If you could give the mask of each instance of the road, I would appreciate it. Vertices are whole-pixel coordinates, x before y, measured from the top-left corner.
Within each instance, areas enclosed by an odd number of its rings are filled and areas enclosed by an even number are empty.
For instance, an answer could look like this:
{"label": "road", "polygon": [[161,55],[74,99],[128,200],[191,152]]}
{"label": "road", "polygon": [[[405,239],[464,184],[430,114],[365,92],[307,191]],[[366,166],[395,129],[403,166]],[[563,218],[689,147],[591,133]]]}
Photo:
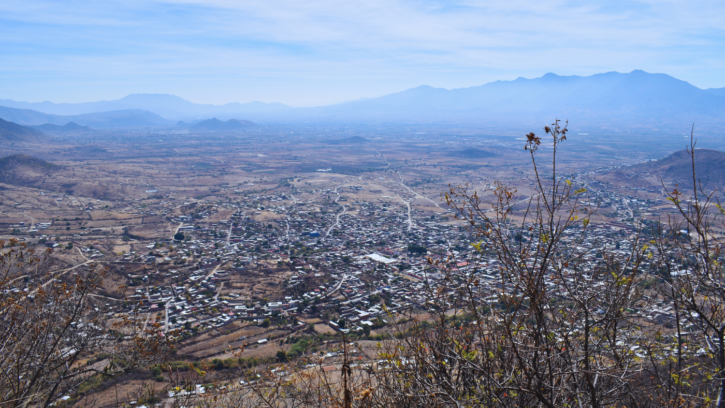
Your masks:
{"label": "road", "polygon": [[288,242],[290,238],[289,235],[290,226],[289,223],[289,216],[285,207],[285,213],[286,231],[286,239]]}
{"label": "road", "polygon": [[164,333],[168,333],[169,323],[169,313],[168,309],[169,305],[169,301],[168,301],[166,302],[165,303],[165,318],[164,329]]}
{"label": "road", "polygon": [[233,226],[233,224],[231,224],[229,229],[228,234],[226,241],[226,246],[228,247],[230,244],[230,240],[232,232]]}
{"label": "road", "polygon": [[146,315],[146,319],[143,326],[141,330],[141,332],[143,332],[145,331],[150,318],[151,313],[147,313]]}
{"label": "road", "polygon": [[205,280],[207,280],[213,276],[216,272],[222,265],[223,264],[219,264],[211,271],[206,275]]}
{"label": "road", "polygon": [[[82,263],[69,268],[51,272],[50,273],[54,275],[54,278],[58,276],[61,276],[70,271],[82,266],[92,263],[97,262],[94,260],[86,260],[86,261]],[[23,275],[15,278],[9,281],[8,283],[12,283],[18,280],[25,278],[28,275]],[[41,286],[46,287],[53,280],[49,280]]]}
{"label": "road", "polygon": [[36,222],[35,218],[29,215],[25,215],[24,213],[24,216],[31,219],[31,223],[29,227],[29,229],[34,229],[34,226]]}
{"label": "road", "polygon": [[[323,239],[323,240],[326,239],[332,230],[334,228],[338,226],[340,222],[340,217],[346,213],[346,208],[343,204],[342,206],[343,211],[337,214],[336,215],[336,219],[334,224],[328,228]],[[338,185],[333,191],[337,194],[337,198],[335,199],[335,203],[339,203],[338,202],[341,196],[340,195],[337,191],[339,187]]]}
{"label": "road", "polygon": [[425,196],[418,193],[406,185],[404,183],[401,175],[396,170],[396,174],[399,176],[400,180],[399,184],[405,188],[417,197],[425,199],[429,201],[434,204],[434,205],[440,209],[441,209],[440,205],[438,203],[431,199]]}
{"label": "road", "polygon": [[81,247],[76,246],[76,248],[81,256],[85,261],[86,261],[90,260],[85,256],[80,248]]}
{"label": "road", "polygon": [[[283,207],[283,208],[285,212],[286,232],[286,240],[289,241],[290,239],[289,233],[290,229],[289,220],[289,210],[285,207]],[[292,198],[293,202],[292,206],[295,207],[298,201],[290,191],[290,197]]]}
{"label": "road", "polygon": [[[54,276],[54,278],[56,278],[63,275],[68,272],[77,268],[81,266],[96,262],[95,260],[87,260],[87,261],[69,268],[61,270],[55,272],[51,272]],[[45,283],[41,286],[45,287],[53,281],[51,280],[50,280]]]}
{"label": "road", "polygon": [[412,219],[410,202],[403,199],[400,195],[396,194],[397,197],[407,206],[408,224],[408,231],[412,230],[413,223]]}
{"label": "road", "polygon": [[389,163],[386,157],[381,152],[377,151],[375,152],[379,154],[380,154],[385,161],[386,165],[386,167],[389,167]]}
{"label": "road", "polygon": [[181,222],[178,226],[174,232],[172,236],[172,239],[174,239],[174,237],[179,231],[183,224],[183,222]]}
{"label": "road", "polygon": [[348,277],[348,275],[347,274],[343,274],[342,278],[335,287],[322,297],[327,297],[331,295],[338,290],[339,290],[342,285]]}
{"label": "road", "polygon": [[213,299],[215,300],[213,301],[218,301],[218,296],[219,296],[222,289],[223,289],[224,285],[225,282],[221,282],[221,283],[218,290],[217,291]]}

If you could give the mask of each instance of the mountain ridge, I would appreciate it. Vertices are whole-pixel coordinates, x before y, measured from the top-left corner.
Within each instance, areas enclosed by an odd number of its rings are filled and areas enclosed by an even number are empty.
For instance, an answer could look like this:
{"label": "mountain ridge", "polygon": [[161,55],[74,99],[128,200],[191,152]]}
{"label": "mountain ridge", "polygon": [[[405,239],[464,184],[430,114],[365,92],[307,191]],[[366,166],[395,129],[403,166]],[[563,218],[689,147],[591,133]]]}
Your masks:
{"label": "mountain ridge", "polygon": [[[139,109],[146,108],[163,119],[156,121],[155,126],[171,126],[181,120],[194,123],[212,117],[225,120],[243,117],[254,122],[283,123],[306,121],[320,122],[387,123],[487,124],[493,126],[511,126],[511,122],[523,126],[549,122],[553,117],[566,118],[580,126],[596,126],[601,127],[679,125],[696,121],[704,128],[725,129],[725,88],[705,90],[668,75],[635,70],[628,73],[608,72],[586,76],[561,76],[551,73],[532,79],[520,77],[514,80],[501,80],[464,88],[446,89],[423,85],[392,94],[323,106],[303,108],[293,108],[282,104],[257,102],[216,105],[195,104],[177,96],[165,94],[132,94],[116,101],[102,101],[97,103],[116,103]],[[73,120],[87,126],[100,127],[78,120]],[[0,106],[9,101],[0,99]]]}

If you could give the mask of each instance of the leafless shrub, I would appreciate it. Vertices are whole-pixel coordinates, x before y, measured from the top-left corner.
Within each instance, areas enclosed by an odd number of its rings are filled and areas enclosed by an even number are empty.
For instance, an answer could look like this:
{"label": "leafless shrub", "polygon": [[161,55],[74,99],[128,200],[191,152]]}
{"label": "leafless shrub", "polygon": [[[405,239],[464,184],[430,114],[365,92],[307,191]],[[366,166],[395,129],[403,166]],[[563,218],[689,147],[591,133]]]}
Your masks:
{"label": "leafless shrub", "polygon": [[[151,326],[145,331],[130,318],[110,322],[101,312],[92,296],[98,289],[105,271],[78,272],[67,276],[56,276],[46,271],[44,262],[51,251],[39,254],[22,243],[12,240],[0,242],[0,362],[0,406],[14,407],[25,406],[48,406],[64,393],[77,396],[78,387],[98,377],[107,378],[162,359],[168,345]],[[91,362],[94,357],[99,361]]]}

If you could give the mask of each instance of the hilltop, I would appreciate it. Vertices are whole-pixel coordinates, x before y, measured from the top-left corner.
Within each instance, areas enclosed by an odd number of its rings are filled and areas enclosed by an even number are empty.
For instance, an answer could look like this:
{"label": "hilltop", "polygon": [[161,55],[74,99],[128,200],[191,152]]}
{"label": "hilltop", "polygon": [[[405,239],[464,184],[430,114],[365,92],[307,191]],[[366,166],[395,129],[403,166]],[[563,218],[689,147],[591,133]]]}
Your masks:
{"label": "hilltop", "polygon": [[454,152],[453,155],[459,157],[475,159],[482,158],[488,158],[497,156],[496,154],[491,152],[474,148],[469,148],[464,150]]}
{"label": "hilltop", "polygon": [[0,158],[0,182],[9,184],[22,185],[26,185],[30,183],[35,182],[42,178],[49,172],[59,167],[44,160],[30,156],[21,154],[15,154]]}
{"label": "hilltop", "polygon": [[16,124],[17,123],[6,121],[0,118],[0,141],[9,142],[36,142],[46,138],[45,134],[38,130]]}
{"label": "hilltop", "polygon": [[71,121],[64,125],[59,125],[48,123],[41,125],[31,126],[34,128],[42,131],[51,132],[59,132],[82,131],[91,131],[92,129],[87,126],[83,126]]}

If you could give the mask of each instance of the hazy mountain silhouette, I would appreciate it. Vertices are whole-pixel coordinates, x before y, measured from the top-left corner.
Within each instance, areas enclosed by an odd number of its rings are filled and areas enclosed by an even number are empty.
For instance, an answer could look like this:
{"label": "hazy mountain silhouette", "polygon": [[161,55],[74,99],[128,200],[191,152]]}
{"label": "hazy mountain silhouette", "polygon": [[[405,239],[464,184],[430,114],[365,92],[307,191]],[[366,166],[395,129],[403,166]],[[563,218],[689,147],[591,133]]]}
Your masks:
{"label": "hazy mountain silhouette", "polygon": [[1,106],[0,107],[0,118],[4,119],[4,120],[27,126],[40,125],[47,123],[56,124],[64,124],[70,122],[64,117],[40,112],[28,109],[19,109]]}
{"label": "hazy mountain silhouette", "polygon": [[7,142],[36,142],[41,141],[47,138],[45,134],[38,130],[0,119],[0,141]]}
{"label": "hazy mountain silhouette", "polygon": [[74,122],[81,125],[100,129],[107,128],[127,128],[150,127],[164,127],[173,125],[175,122],[164,118],[154,113],[142,110],[123,110],[93,113],[71,116],[64,116],[49,114],[27,109],[19,109],[0,106],[0,118],[27,126],[50,124],[63,126],[70,122]]}
{"label": "hazy mountain silhouette", "polygon": [[643,71],[634,71],[627,74],[613,72],[585,77],[548,74],[536,79],[519,78],[512,81],[498,81],[475,87],[449,90],[423,86],[376,98],[311,109],[316,115],[339,119],[358,119],[363,118],[383,120],[450,121],[459,121],[504,124],[513,120],[529,122],[546,123],[554,117],[567,118],[578,125],[585,123],[627,123],[642,121],[659,121],[691,123],[695,120],[723,124],[725,120],[725,98],[713,92],[700,89],[688,83],[663,74],[650,74]]}
{"label": "hazy mountain silhouette", "polygon": [[225,122],[214,118],[202,121],[196,124],[191,127],[192,130],[203,131],[229,131],[240,130],[256,126],[254,123],[245,120],[241,120],[231,119]]}
{"label": "hazy mountain silhouette", "polygon": [[41,125],[32,126],[32,127],[41,131],[48,132],[60,132],[83,131],[88,131],[93,130],[87,126],[82,126],[74,122],[69,122],[66,124],[61,126],[61,125],[52,124],[48,123]]}
{"label": "hazy mountain silhouette", "polygon": [[150,127],[165,127],[174,125],[174,121],[166,119],[155,113],[143,110],[135,109],[121,110],[93,113],[74,116],[65,117],[80,124],[96,128],[127,128]]}
{"label": "hazy mountain silhouette", "polygon": [[228,119],[235,117],[248,117],[249,115],[279,113],[293,108],[279,103],[264,103],[260,102],[238,103],[230,103],[222,105],[196,104],[174,95],[162,94],[132,94],[118,100],[81,103],[58,103],[46,102],[32,103],[7,100],[0,100],[0,105],[20,109],[30,109],[50,114],[63,115],[79,115],[91,113],[121,110],[137,109],[150,111],[169,119],[180,119],[191,120],[208,118],[212,116]]}

